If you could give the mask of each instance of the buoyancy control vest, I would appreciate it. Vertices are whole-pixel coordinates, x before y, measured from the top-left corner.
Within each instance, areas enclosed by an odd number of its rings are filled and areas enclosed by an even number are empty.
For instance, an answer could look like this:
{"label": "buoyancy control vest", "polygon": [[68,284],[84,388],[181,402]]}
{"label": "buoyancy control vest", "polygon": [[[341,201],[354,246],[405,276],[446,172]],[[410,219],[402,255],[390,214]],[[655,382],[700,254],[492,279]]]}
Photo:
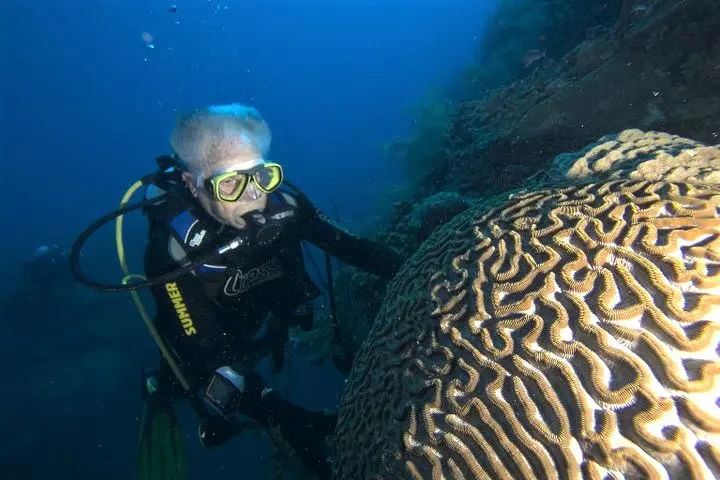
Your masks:
{"label": "buoyancy control vest", "polygon": [[[192,200],[184,186],[175,185],[171,196],[166,203],[154,206],[146,212],[150,220],[151,228],[169,228],[168,254],[180,266],[189,265],[204,253],[233,241],[237,242],[236,246],[210,262],[201,264],[192,270],[195,274],[201,276],[205,283],[219,283],[226,279],[228,268],[245,268],[250,258],[257,264],[258,255],[273,254],[271,246],[277,242],[282,233],[288,229],[296,218],[298,203],[291,193],[283,190],[278,190],[269,194],[266,208],[262,211],[252,211],[243,216],[247,226],[240,230],[219,223],[211,217],[198,205]],[[156,194],[150,190],[147,195]]]}

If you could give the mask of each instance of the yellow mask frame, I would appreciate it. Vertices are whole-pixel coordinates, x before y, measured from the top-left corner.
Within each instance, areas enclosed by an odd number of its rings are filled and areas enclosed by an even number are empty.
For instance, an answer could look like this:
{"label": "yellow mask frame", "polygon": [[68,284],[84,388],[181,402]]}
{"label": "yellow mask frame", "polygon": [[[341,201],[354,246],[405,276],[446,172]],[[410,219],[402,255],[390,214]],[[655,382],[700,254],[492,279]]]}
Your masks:
{"label": "yellow mask frame", "polygon": [[[201,183],[209,191],[213,194],[214,198],[223,203],[233,203],[239,200],[244,193],[251,182],[254,182],[258,189],[266,193],[270,193],[276,189],[282,184],[283,178],[283,170],[280,164],[269,162],[264,162],[250,169],[233,169],[221,172],[212,176],[207,179],[198,179],[198,183]],[[223,183],[233,181],[234,183],[230,192],[223,192]],[[268,174],[267,182],[263,180],[262,174]]]}

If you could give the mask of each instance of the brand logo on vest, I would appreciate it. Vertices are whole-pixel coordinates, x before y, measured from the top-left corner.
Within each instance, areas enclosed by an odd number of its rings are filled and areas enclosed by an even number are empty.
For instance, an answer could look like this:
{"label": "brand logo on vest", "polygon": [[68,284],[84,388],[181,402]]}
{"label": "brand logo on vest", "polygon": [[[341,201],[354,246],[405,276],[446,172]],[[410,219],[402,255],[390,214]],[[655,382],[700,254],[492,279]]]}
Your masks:
{"label": "brand logo on vest", "polygon": [[294,215],[295,212],[292,210],[287,210],[278,213],[271,216],[272,219],[277,220],[281,220],[289,217]]}
{"label": "brand logo on vest", "polygon": [[207,232],[204,228],[201,232],[195,234],[189,243],[190,248],[191,247],[195,247],[199,246],[202,242]]}
{"label": "brand logo on vest", "polygon": [[245,273],[239,270],[233,276],[229,277],[225,284],[224,293],[228,296],[236,296],[262,283],[282,277],[282,270],[280,262],[278,258],[273,258],[272,260],[258,267],[251,269]]}

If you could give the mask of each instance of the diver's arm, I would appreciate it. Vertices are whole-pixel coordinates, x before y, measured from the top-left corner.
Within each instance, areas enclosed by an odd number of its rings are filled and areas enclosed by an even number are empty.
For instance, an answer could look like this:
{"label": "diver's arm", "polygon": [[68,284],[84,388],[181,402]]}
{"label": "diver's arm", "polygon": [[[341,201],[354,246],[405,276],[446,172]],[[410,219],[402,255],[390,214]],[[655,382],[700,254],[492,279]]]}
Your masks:
{"label": "diver's arm", "polygon": [[[216,368],[230,363],[232,350],[229,346],[227,336],[216,320],[211,301],[207,296],[201,282],[192,273],[187,273],[175,279],[150,288],[156,304],[156,314],[155,323],[158,331],[181,362],[189,366],[195,377],[201,380],[209,376]],[[163,232],[151,236],[145,255],[145,274],[150,279],[179,268],[167,251],[168,235]]]}
{"label": "diver's arm", "polygon": [[315,208],[305,197],[298,197],[300,216],[299,221],[301,234],[303,238],[344,262],[384,278],[392,278],[402,265],[405,259],[397,252],[371,239],[352,234],[336,225],[320,210]]}

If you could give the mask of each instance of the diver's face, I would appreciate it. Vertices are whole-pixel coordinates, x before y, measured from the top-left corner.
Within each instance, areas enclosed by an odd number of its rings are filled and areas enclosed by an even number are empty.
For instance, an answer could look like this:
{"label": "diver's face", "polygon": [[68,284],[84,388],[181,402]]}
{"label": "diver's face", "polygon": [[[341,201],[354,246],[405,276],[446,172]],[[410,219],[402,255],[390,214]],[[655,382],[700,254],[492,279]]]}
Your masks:
{"label": "diver's face", "polygon": [[[246,189],[237,201],[229,203],[218,200],[211,191],[202,186],[198,188],[196,182],[197,176],[191,173],[185,172],[183,178],[189,190],[207,213],[220,223],[228,225],[238,229],[243,229],[246,225],[245,220],[241,217],[251,211],[263,211],[267,204],[267,194],[258,189],[253,181],[248,182]],[[210,175],[214,172],[220,171],[242,163],[251,162],[252,158],[248,157],[247,159],[235,158],[223,162],[219,162],[212,167],[213,172],[203,172],[204,175]]]}

